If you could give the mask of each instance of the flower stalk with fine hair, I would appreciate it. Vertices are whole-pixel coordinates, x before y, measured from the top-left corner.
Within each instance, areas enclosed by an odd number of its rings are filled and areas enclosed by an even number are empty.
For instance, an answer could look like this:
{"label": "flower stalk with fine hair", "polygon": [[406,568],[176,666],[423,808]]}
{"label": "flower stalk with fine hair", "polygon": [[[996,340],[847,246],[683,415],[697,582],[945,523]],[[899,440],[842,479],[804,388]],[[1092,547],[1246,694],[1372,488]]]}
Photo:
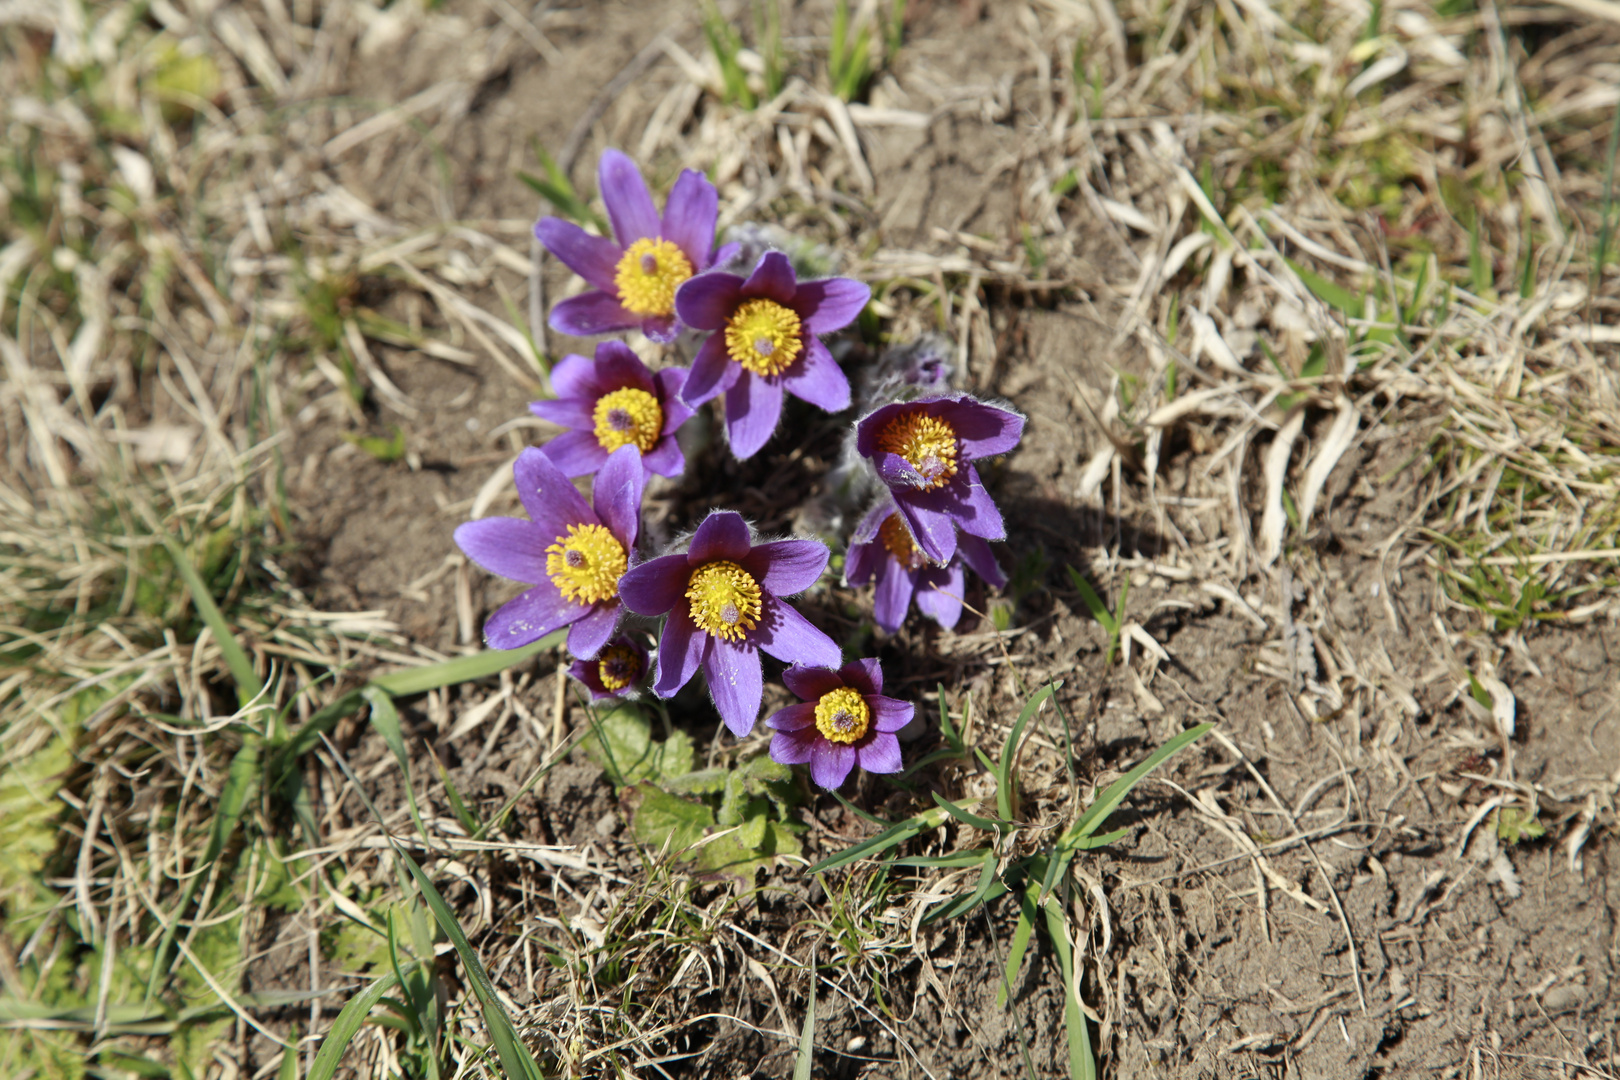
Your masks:
{"label": "flower stalk with fine hair", "polygon": [[799,283],[788,257],[779,252],[767,252],[747,279],[717,270],[690,279],[676,293],[676,309],[682,321],[696,330],[711,331],[695,358],[681,397],[694,408],[724,392],[727,429],[732,451],[739,458],[748,459],[769,440],[781,416],[783,393],[790,393],[829,412],[839,412],[850,405],[850,382],[818,336],[843,328],[857,317],[870,297],[870,288],[852,279],[838,277]]}
{"label": "flower stalk with fine hair", "polygon": [[870,461],[892,496],[901,517],[923,555],[937,564],[948,564],[957,550],[957,531],[989,540],[1005,539],[1006,532],[1001,513],[983,486],[973,461],[1011,451],[1020,440],[1025,418],[1013,411],[984,403],[965,393],[921,398],[879,407],[856,424],[856,452]]}
{"label": "flower stalk with fine hair", "polygon": [[517,492],[531,520],[501,517],[473,520],[456,528],[455,541],[471,560],[490,573],[533,585],[491,615],[484,626],[485,643],[495,649],[513,649],[532,643],[550,632],[568,625],[568,648],[577,658],[594,658],[613,634],[623,612],[619,581],[628,568],[638,532],[644,477],[639,452],[624,446],[612,454],[596,476],[592,509],[554,462],[538,449],[525,448],[513,466]]}
{"label": "flower stalk with fine hair", "polygon": [[885,497],[855,526],[845,563],[845,583],[854,586],[875,582],[874,621],[888,633],[896,633],[914,599],[919,610],[947,630],[955,627],[963,609],[966,565],[996,589],[1003,588],[1007,581],[986,541],[967,532],[958,536],[955,556],[943,567],[929,561],[914,541],[892,498]]}
{"label": "flower stalk with fine hair", "polygon": [[668,477],[680,476],[686,463],[674,433],[693,411],[678,396],[688,373],[687,368],[671,367],[652,372],[624,343],[614,340],[597,345],[594,362],[574,353],[563,358],[549,374],[557,398],[531,403],[530,410],[536,416],[569,429],[543,446],[545,453],[569,477],[597,472],[613,452],[623,446],[635,446],[645,471]]}
{"label": "flower stalk with fine hair", "polygon": [[673,299],[679,286],[692,276],[729,257],[727,250],[714,248],[718,201],[716,189],[699,171],[684,170],[671,189],[662,217],[658,214],[642,176],[632,161],[619,150],[607,149],[599,162],[599,187],[616,239],[593,236],[571,222],[546,216],[535,225],[534,235],[550,252],[595,288],[555,304],[547,322],[557,332],[579,336],[592,336],[639,328],[649,339],[668,343],[680,332]]}
{"label": "flower stalk with fine hair", "polygon": [[787,663],[833,665],[840,661],[839,647],[780,597],[805,590],[821,576],[830,554],[825,545],[812,539],[755,543],[741,515],[715,510],[700,524],[686,552],[653,559],[630,570],[619,585],[627,609],[646,616],[668,615],[660,638],[653,691],[661,698],[671,697],[702,667],[717,709],[729,729],[740,737],[752,731],[763,698],[760,649]]}
{"label": "flower stalk with fine hair", "polygon": [[834,671],[824,667],[793,667],[784,672],[783,681],[804,703],[782,709],[765,720],[774,733],[770,749],[771,759],[784,764],[808,764],[815,784],[830,791],[839,788],[856,765],[871,773],[897,773],[904,763],[896,733],[907,725],[914,715],[914,705],[883,696],[880,661],[869,657],[846,665]]}
{"label": "flower stalk with fine hair", "polygon": [[575,661],[568,671],[589,690],[593,701],[624,696],[634,690],[636,685],[648,670],[648,651],[634,637],[622,634],[611,639],[593,659]]}

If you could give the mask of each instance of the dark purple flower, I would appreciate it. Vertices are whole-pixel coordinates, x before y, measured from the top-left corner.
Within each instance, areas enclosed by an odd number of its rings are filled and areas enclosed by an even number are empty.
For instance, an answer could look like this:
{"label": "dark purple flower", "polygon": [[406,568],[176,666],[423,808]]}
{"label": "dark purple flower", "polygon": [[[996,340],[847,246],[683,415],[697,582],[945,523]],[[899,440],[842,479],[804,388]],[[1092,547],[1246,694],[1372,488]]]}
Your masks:
{"label": "dark purple flower", "polygon": [[886,631],[893,634],[903,622],[913,598],[921,612],[947,630],[955,627],[963,607],[965,565],[997,589],[1004,587],[1007,581],[986,541],[970,534],[959,535],[956,556],[944,567],[931,563],[917,546],[892,500],[885,498],[862,518],[852,535],[845,563],[845,582],[850,585],[862,585],[875,579],[874,620]]}
{"label": "dark purple flower", "polygon": [[622,696],[631,691],[648,670],[648,652],[638,641],[627,635],[619,635],[608,642],[594,659],[575,661],[570,668],[570,674],[589,688],[593,701]]}
{"label": "dark purple flower", "polygon": [[878,659],[863,659],[834,670],[823,667],[793,667],[784,672],[783,681],[805,703],[787,707],[765,720],[775,732],[770,749],[771,759],[784,764],[809,764],[813,781],[824,789],[837,790],[855,765],[871,773],[891,773],[901,771],[902,757],[896,733],[913,719],[914,705],[881,695],[882,673]]}
{"label": "dark purple flower", "polygon": [[691,278],[676,294],[676,307],[682,321],[694,329],[712,331],[697,354],[681,397],[694,408],[724,392],[728,435],[734,455],[746,459],[759,450],[774,432],[780,417],[784,391],[832,413],[849,407],[850,382],[818,336],[843,328],[855,319],[870,298],[869,287],[848,277],[798,282],[787,255],[768,251],[748,278],[717,271]]}
{"label": "dark purple flower", "polygon": [[871,460],[894,499],[901,516],[923,554],[936,564],[948,564],[956,551],[956,529],[991,541],[1006,538],[1002,515],[983,486],[973,461],[1010,451],[1020,440],[1025,418],[1011,410],[990,405],[964,394],[920,398],[882,406],[858,422],[856,433],[856,452]]}
{"label": "dark purple flower", "polygon": [[530,403],[530,409],[535,415],[571,430],[546,443],[543,451],[569,477],[595,473],[616,449],[630,444],[639,451],[644,471],[670,477],[681,475],[686,464],[674,433],[693,411],[678,397],[688,369],[672,366],[653,373],[624,343],[615,340],[598,344],[593,361],[576,354],[567,355],[550,372],[556,399]]}
{"label": "dark purple flower", "polygon": [[633,162],[619,150],[605,150],[599,163],[599,188],[617,240],[590,235],[577,225],[555,217],[541,218],[533,233],[547,249],[595,289],[561,301],[551,311],[548,324],[558,332],[579,336],[592,336],[638,328],[654,341],[671,342],[679,331],[674,302],[676,289],[687,279],[730,256],[714,247],[718,200],[716,189],[700,172],[684,170],[671,189],[662,218],[657,212],[645,183]]}
{"label": "dark purple flower", "polygon": [[618,591],[636,541],[644,479],[640,455],[627,446],[612,454],[595,478],[592,509],[551,459],[535,447],[523,450],[514,465],[515,487],[531,520],[501,517],[474,520],[456,528],[454,540],[472,561],[493,574],[534,585],[491,615],[483,628],[486,645],[506,650],[526,645],[563,626],[569,626],[568,649],[578,658],[593,658],[613,634],[623,610]]}
{"label": "dark purple flower", "polygon": [[830,555],[825,545],[816,540],[790,540],[755,544],[743,517],[733,512],[713,511],[698,528],[687,552],[655,558],[628,571],[620,585],[624,602],[630,611],[649,616],[668,614],[659,642],[654,692],[665,699],[674,695],[702,665],[716,707],[728,727],[739,736],[748,734],[757,718],[762,692],[760,649],[787,663],[833,666],[841,660],[839,646],[779,597],[803,591],[821,576]]}

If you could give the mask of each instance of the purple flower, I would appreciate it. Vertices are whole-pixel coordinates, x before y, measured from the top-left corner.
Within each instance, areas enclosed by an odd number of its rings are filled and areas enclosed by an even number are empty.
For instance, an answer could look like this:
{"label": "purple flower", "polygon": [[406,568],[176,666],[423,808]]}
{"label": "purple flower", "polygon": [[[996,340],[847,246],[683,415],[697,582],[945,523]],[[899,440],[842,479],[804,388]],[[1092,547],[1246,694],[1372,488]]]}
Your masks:
{"label": "purple flower", "polygon": [[845,565],[845,582],[859,586],[875,579],[874,619],[887,633],[897,632],[914,598],[919,610],[947,630],[953,628],[961,616],[964,593],[964,564],[997,589],[1005,586],[1006,579],[985,540],[970,534],[960,535],[955,557],[943,567],[930,563],[917,546],[892,500],[886,497],[862,518],[852,535]]}
{"label": "purple flower", "polygon": [[485,643],[494,649],[518,648],[564,626],[569,626],[568,649],[578,658],[593,658],[613,634],[624,609],[618,592],[637,537],[644,476],[638,452],[627,446],[611,454],[594,481],[594,512],[555,463],[537,448],[524,449],[513,467],[519,496],[531,520],[500,517],[475,520],[456,528],[454,540],[471,560],[493,574],[534,585],[499,609],[484,625]]}
{"label": "purple flower", "polygon": [[688,374],[686,368],[670,367],[654,373],[624,344],[616,340],[597,345],[594,362],[574,353],[563,358],[550,373],[557,399],[531,403],[530,410],[537,416],[571,430],[546,443],[543,451],[569,477],[597,472],[613,452],[626,444],[637,448],[644,471],[670,477],[682,474],[685,462],[674,433],[693,411],[677,395]]}
{"label": "purple flower", "polygon": [[756,453],[772,435],[780,418],[784,391],[830,412],[842,411],[851,403],[849,381],[818,336],[837,330],[852,322],[868,302],[870,289],[848,277],[798,282],[788,258],[780,252],[767,252],[747,279],[717,270],[691,279],[676,294],[676,309],[682,321],[695,329],[713,331],[698,352],[681,397],[694,408],[724,392],[728,435],[733,453],[742,460]]}
{"label": "purple flower", "polygon": [[783,682],[805,702],[774,713],[765,723],[775,731],[770,749],[771,759],[784,764],[809,764],[814,782],[826,790],[837,790],[855,764],[872,773],[898,773],[903,763],[896,734],[913,719],[914,705],[881,695],[883,674],[877,659],[863,659],[834,670],[823,667],[793,667],[784,672]]}
{"label": "purple flower", "polygon": [[711,512],[694,534],[688,551],[651,560],[630,570],[619,585],[627,609],[649,617],[668,613],[659,644],[654,692],[661,698],[672,697],[702,665],[717,710],[729,728],[740,737],[753,728],[762,697],[760,649],[787,663],[833,665],[841,661],[839,646],[779,597],[805,590],[821,576],[830,555],[825,545],[816,540],[791,540],[754,544],[745,520],[735,512]]}
{"label": "purple flower", "polygon": [[1009,451],[1019,443],[1025,420],[1021,415],[962,394],[928,397],[885,405],[859,421],[856,431],[856,452],[871,461],[893,497],[899,513],[922,553],[935,564],[948,565],[957,548],[956,530],[993,541],[1006,538],[1002,516],[982,484],[973,461]]}
{"label": "purple flower", "polygon": [[671,189],[662,218],[657,213],[645,183],[633,162],[619,150],[605,150],[599,163],[599,188],[617,240],[593,236],[574,224],[554,217],[540,219],[533,233],[550,252],[596,288],[557,303],[550,312],[549,325],[558,332],[579,336],[592,336],[637,328],[654,341],[671,342],[679,331],[674,300],[676,289],[693,275],[730,256],[714,247],[718,199],[714,186],[699,172],[684,170]]}
{"label": "purple flower", "polygon": [[648,654],[646,648],[630,636],[620,634],[608,642],[594,659],[575,661],[570,668],[570,674],[589,688],[593,701],[622,696],[630,692],[648,669]]}

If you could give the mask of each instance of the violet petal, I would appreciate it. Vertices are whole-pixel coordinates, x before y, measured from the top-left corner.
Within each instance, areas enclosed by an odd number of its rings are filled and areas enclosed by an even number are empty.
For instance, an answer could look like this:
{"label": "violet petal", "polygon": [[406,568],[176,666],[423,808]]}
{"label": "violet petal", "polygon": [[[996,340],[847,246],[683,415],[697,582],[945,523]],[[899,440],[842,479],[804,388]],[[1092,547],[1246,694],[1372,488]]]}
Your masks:
{"label": "violet petal", "polygon": [[532,584],[547,580],[545,547],[552,541],[541,533],[531,521],[506,517],[495,517],[469,521],[457,527],[453,535],[454,541],[473,562],[486,571],[511,580]]}
{"label": "violet petal", "polygon": [[911,703],[880,695],[872,695],[867,698],[867,703],[872,713],[874,729],[881,732],[897,732],[910,723],[915,714],[915,706]]}
{"label": "violet petal", "polygon": [[592,430],[570,430],[545,443],[541,450],[566,477],[574,477],[591,474],[600,469],[607,459],[607,453]]}
{"label": "violet petal", "polygon": [[711,639],[707,634],[697,632],[686,601],[683,596],[671,611],[665,623],[658,647],[657,668],[653,688],[657,697],[670,698],[688,682],[697,670]]}
{"label": "violet petal", "polygon": [[850,405],[850,385],[847,377],[824,344],[812,337],[804,340],[805,352],[781,378],[784,390],[830,413],[840,412]]}
{"label": "violet petal", "polygon": [[961,496],[960,508],[954,516],[963,531],[988,540],[1002,540],[1006,538],[1006,528],[999,508],[983,485],[975,467],[970,464],[958,476],[949,487]]}
{"label": "violet petal", "polygon": [[763,255],[753,271],[742,286],[741,293],[745,298],[766,298],[790,308],[795,306],[793,302],[797,288],[797,281],[790,261],[784,253],[770,250]]}
{"label": "violet petal", "polygon": [[958,557],[981,578],[994,588],[999,589],[1006,588],[1007,577],[1000,567],[989,544],[982,538],[969,534],[962,534],[958,539]]}
{"label": "violet petal", "polygon": [[765,724],[774,730],[781,731],[795,731],[814,726],[816,704],[809,701],[789,706],[776,712],[766,719]]}
{"label": "violet petal", "polygon": [[780,420],[783,389],[779,381],[744,373],[726,393],[726,425],[731,452],[740,460],[748,459],[761,449],[774,433]]}
{"label": "violet petal", "polygon": [[769,752],[772,759],[781,764],[806,764],[810,762],[815,748],[822,740],[820,734],[813,727],[807,730],[787,731],[779,731],[773,736]]}
{"label": "violet petal", "polygon": [[641,453],[632,445],[626,445],[611,453],[594,480],[593,499],[598,517],[625,547],[627,553],[633,551],[639,530],[641,504],[645,480]]}
{"label": "violet petal", "polygon": [[690,372],[680,392],[682,401],[694,409],[729,389],[740,377],[742,368],[727,354],[722,333],[716,332],[708,337],[697,353]]}
{"label": "violet petal", "polygon": [[576,604],[563,598],[555,585],[547,581],[535,585],[504,605],[488,618],[484,627],[484,641],[489,647],[499,649],[519,648],[579,619],[589,610],[589,605]]}
{"label": "violet petal", "polygon": [[703,660],[704,672],[717,709],[722,719],[735,736],[743,737],[751,732],[757,718],[762,697],[762,672],[758,651],[743,643],[715,637]]}
{"label": "violet petal", "polygon": [[741,515],[730,511],[713,511],[700,524],[693,536],[687,555],[689,565],[695,567],[717,560],[741,562],[748,557],[752,544],[750,530]]}
{"label": "violet petal", "polygon": [[646,616],[657,616],[673,610],[682,599],[689,582],[690,570],[686,554],[676,554],[656,558],[630,568],[619,582],[620,597],[631,612]]}
{"label": "violet petal", "polygon": [[590,610],[571,626],[567,641],[568,652],[581,659],[594,659],[613,635],[624,607],[616,600],[592,605]]}
{"label": "violet petal", "polygon": [[712,183],[700,172],[688,169],[682,171],[672,187],[666,200],[662,224],[662,236],[676,244],[681,249],[695,269],[701,270],[710,264],[717,220],[718,194]]}
{"label": "violet petal", "polygon": [[615,275],[618,261],[623,257],[623,249],[608,238],[591,235],[576,224],[554,217],[541,218],[534,228],[535,236],[549,252],[595,288],[610,293],[616,292]]}
{"label": "violet petal", "polygon": [[832,791],[841,786],[856,762],[856,753],[852,746],[832,742],[822,739],[814,743],[810,762],[812,778],[816,784],[826,790]]}
{"label": "violet petal", "polygon": [[887,554],[878,542],[872,541],[862,543],[851,543],[846,552],[844,567],[844,584],[850,586],[861,586],[869,582],[880,564],[880,559]]}
{"label": "violet petal", "polygon": [[553,392],[558,399],[580,398],[587,399],[594,406],[594,400],[613,387],[604,387],[598,377],[598,368],[595,360],[578,354],[568,354],[554,365],[548,376]]}
{"label": "violet petal", "polygon": [[789,604],[767,594],[762,600],[762,619],[750,638],[764,651],[786,663],[834,668],[842,662],[841,652],[835,642]]}
{"label": "violet petal", "polygon": [[664,477],[678,477],[684,472],[685,458],[677,440],[673,435],[666,435],[655,444],[652,450],[642,456],[642,466],[646,470]]}
{"label": "violet petal", "polygon": [[870,288],[864,284],[849,278],[836,277],[827,279],[802,282],[798,283],[793,305],[803,318],[808,332],[814,334],[825,334],[843,328],[855,320],[871,298]]}
{"label": "violet petal", "polygon": [[740,303],[740,291],[744,281],[738,275],[717,271],[694,275],[678,287],[675,298],[676,313],[686,325],[699,330],[721,330]]}
{"label": "violet petal", "polygon": [[813,718],[813,706],[823,695],[844,685],[844,681],[836,671],[824,667],[794,666],[786,669],[782,675],[782,681],[787,688],[804,701],[810,703]]}
{"label": "violet petal", "polygon": [[660,344],[670,344],[680,335],[682,324],[674,314],[653,314],[642,317],[639,325],[642,332],[648,339]]}
{"label": "violet petal", "polygon": [[595,352],[596,377],[599,386],[605,391],[611,389],[634,388],[656,396],[657,388],[652,372],[640,358],[622,341],[612,340],[599,343]]}
{"label": "violet petal", "polygon": [[594,401],[586,398],[570,397],[530,402],[529,411],[538,418],[567,429],[592,430],[594,426]]}
{"label": "violet petal", "polygon": [[930,410],[954,428],[966,458],[975,459],[998,455],[1012,450],[1019,443],[1025,424],[1025,418],[1017,413],[981,402],[965,396]]}
{"label": "violet petal", "polygon": [[830,557],[830,550],[818,540],[803,539],[771,542],[754,546],[748,556],[741,564],[759,583],[766,592],[779,596],[793,595],[810,587],[822,576]]}
{"label": "violet petal", "polygon": [[680,394],[690,374],[689,369],[682,367],[669,367],[658,370],[653,377],[656,388],[655,395],[659,400],[664,416],[664,422],[661,433],[666,435],[675,432],[683,422],[692,415],[693,409],[681,400]]}
{"label": "violet petal", "polygon": [[880,661],[874,657],[859,658],[842,667],[838,673],[845,684],[868,696],[880,694],[882,690],[883,679]]}
{"label": "violet petal", "polygon": [[897,494],[896,500],[899,511],[917,546],[928,558],[938,563],[946,563],[954,556],[956,543],[956,525],[951,515],[930,505],[919,505],[920,500],[910,496]]}
{"label": "violet petal", "polygon": [[[514,483],[522,504],[548,545],[567,533],[567,527],[572,524],[598,524],[599,519],[554,460],[540,449],[529,447],[520,453],[514,464]],[[577,433],[566,433],[559,441]]]}
{"label": "violet petal", "polygon": [[953,629],[960,619],[963,607],[964,589],[964,579],[960,563],[954,561],[948,568],[931,568],[918,574],[914,599],[919,611],[945,629]]}
{"label": "violet petal", "polygon": [[874,621],[888,633],[895,633],[904,621],[913,596],[914,584],[912,574],[901,566],[897,560],[885,552],[885,557],[879,564],[874,600]]}
{"label": "violet petal", "polygon": [[616,236],[623,247],[627,248],[638,239],[659,237],[661,225],[656,209],[641,174],[630,158],[618,150],[609,148],[603,152],[599,165],[599,188]]}
{"label": "violet petal", "polygon": [[554,305],[548,319],[550,328],[560,333],[580,337],[592,337],[639,327],[641,319],[623,307],[613,292],[590,291],[563,300]]}
{"label": "violet petal", "polygon": [[874,733],[854,749],[858,764],[868,773],[883,774],[899,772],[904,765],[899,742],[895,735],[879,731]]}

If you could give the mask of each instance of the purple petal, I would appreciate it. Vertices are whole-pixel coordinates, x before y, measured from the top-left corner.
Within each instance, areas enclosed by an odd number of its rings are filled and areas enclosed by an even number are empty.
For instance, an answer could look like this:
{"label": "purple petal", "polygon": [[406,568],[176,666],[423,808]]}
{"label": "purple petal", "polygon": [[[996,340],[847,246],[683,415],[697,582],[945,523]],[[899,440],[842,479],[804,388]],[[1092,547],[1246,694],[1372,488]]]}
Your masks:
{"label": "purple petal", "polygon": [[674,183],[666,201],[662,224],[662,236],[679,246],[694,268],[703,268],[709,264],[715,237],[718,197],[715,187],[703,174],[694,170],[684,170]]}
{"label": "purple petal", "polygon": [[787,256],[780,252],[771,251],[764,254],[752,273],[742,285],[741,294],[746,298],[767,298],[785,306],[792,307],[797,289],[796,275]]}
{"label": "purple petal", "polygon": [[846,685],[838,672],[828,668],[800,666],[786,668],[782,675],[782,681],[787,688],[804,701],[809,703],[813,719],[814,704],[825,694]]}
{"label": "purple petal", "polygon": [[740,461],[750,458],[771,438],[780,419],[783,389],[779,381],[744,373],[726,393],[726,424],[731,451]]}
{"label": "purple petal", "polygon": [[530,402],[529,409],[533,415],[566,429],[580,429],[589,431],[594,429],[594,402],[587,398],[572,397]]}
{"label": "purple petal", "polygon": [[549,441],[541,448],[545,455],[567,478],[591,474],[600,469],[607,459],[607,453],[592,430],[570,430]]}
{"label": "purple petal", "polygon": [[762,695],[762,678],[760,658],[757,650],[745,643],[737,643],[715,637],[703,660],[705,675],[717,709],[726,725],[736,736],[743,737],[751,732],[758,716]]}
{"label": "purple petal", "polygon": [[766,592],[779,596],[792,595],[807,589],[820,578],[830,558],[830,550],[817,539],[779,541],[757,545],[740,564],[754,576]]}
{"label": "purple petal", "polygon": [[548,580],[524,592],[498,609],[484,624],[484,641],[490,648],[513,649],[529,644],[551,632],[577,620],[587,613],[591,606],[568,602]]}
{"label": "purple petal", "polygon": [[663,434],[671,434],[692,415],[693,409],[682,401],[680,395],[690,373],[687,367],[666,367],[654,373],[655,395],[659,401],[664,414]]}
{"label": "purple petal", "polygon": [[721,559],[740,562],[749,556],[752,544],[748,526],[740,514],[728,511],[712,511],[699,526],[693,536],[687,556],[690,565],[695,566]]}
{"label": "purple petal", "polygon": [[697,632],[691,619],[688,605],[683,596],[671,612],[665,623],[658,647],[657,667],[653,689],[658,697],[669,698],[688,682],[699,667],[710,640],[707,634]]}
{"label": "purple petal", "polygon": [[954,556],[956,544],[956,525],[950,514],[918,499],[917,493],[894,492],[898,509],[918,548],[930,559],[939,563],[947,563]]}
{"label": "purple petal", "polygon": [[778,731],[797,731],[814,726],[816,705],[813,701],[789,706],[771,715],[765,722],[768,727]]}
{"label": "purple petal", "polygon": [[586,400],[589,406],[594,406],[594,401],[610,388],[602,386],[598,378],[598,369],[594,360],[578,354],[568,354],[550,370],[549,380],[555,395],[558,399],[580,398]]}
{"label": "purple petal", "polygon": [[686,554],[676,554],[653,559],[630,568],[619,582],[620,598],[631,612],[647,616],[657,616],[673,610],[682,599],[689,583],[690,569]]}
{"label": "purple petal", "polygon": [[712,271],[693,276],[678,287],[675,298],[676,313],[685,325],[700,330],[721,330],[739,305],[743,279],[733,274],[717,271]]}
{"label": "purple petal", "polygon": [[953,629],[961,617],[964,593],[964,578],[960,563],[953,562],[950,567],[942,569],[931,568],[918,574],[914,599],[919,611],[946,629]]}
{"label": "purple petal", "polygon": [[963,531],[988,540],[1002,540],[1006,538],[1006,528],[998,507],[982,483],[976,469],[970,463],[963,471],[965,479],[961,473],[946,487],[960,496],[960,507],[953,515]]}
{"label": "purple petal", "polygon": [[643,317],[640,323],[640,329],[647,338],[660,344],[668,344],[678,337],[682,328],[681,322],[671,313],[661,315],[648,315]]}
{"label": "purple petal", "polygon": [[[559,466],[548,454],[531,446],[521,452],[514,465],[514,481],[520,500],[548,544],[565,534],[570,524],[596,524],[600,521]],[[558,442],[578,433],[569,432],[552,442]]]}
{"label": "purple petal", "polygon": [[899,772],[904,765],[899,742],[895,735],[883,732],[875,732],[855,749],[856,760],[862,769],[870,773],[882,774]]}
{"label": "purple petal", "polygon": [[912,574],[901,566],[895,558],[886,553],[879,565],[874,601],[874,621],[888,633],[895,633],[904,621],[913,596],[914,582]]}
{"label": "purple petal", "polygon": [[798,283],[793,306],[804,320],[807,331],[813,334],[825,334],[843,328],[854,321],[868,302],[871,294],[867,285],[849,278],[837,277]]}
{"label": "purple petal", "polygon": [[682,401],[694,409],[732,387],[740,377],[742,369],[727,353],[722,333],[717,332],[710,335],[698,351],[689,374],[680,392]]}
{"label": "purple petal", "polygon": [[474,563],[489,572],[508,579],[531,584],[549,580],[545,570],[546,557],[544,549],[553,539],[544,535],[532,522],[515,518],[495,517],[470,521],[458,526],[453,535],[455,542]]}
{"label": "purple petal", "polygon": [[851,542],[861,544],[869,543],[877,538],[882,525],[896,510],[893,500],[885,489],[875,504],[861,517],[852,534]]}
{"label": "purple petal", "polygon": [[838,673],[845,684],[868,696],[881,694],[883,679],[880,661],[874,657],[859,659],[843,666]]}
{"label": "purple petal", "polygon": [[642,176],[632,161],[623,153],[615,149],[604,150],[599,166],[599,189],[617,238],[622,246],[627,248],[638,239],[658,237],[660,232],[659,217]]}
{"label": "purple petal", "polygon": [[549,252],[595,288],[610,293],[616,292],[615,277],[617,264],[624,254],[622,247],[607,238],[591,235],[575,224],[555,217],[545,217],[535,225],[534,234]]}
{"label": "purple petal", "polygon": [[915,706],[911,703],[880,695],[870,695],[865,699],[873,715],[873,727],[880,732],[896,732],[905,727],[915,716]]}
{"label": "purple petal", "polygon": [[652,372],[640,358],[622,341],[611,340],[598,344],[595,353],[596,381],[603,392],[625,388],[635,388],[656,396],[657,388]]}
{"label": "purple petal", "polygon": [[881,407],[858,421],[856,431],[856,449],[858,454],[864,457],[873,458],[878,452],[876,441],[877,435],[896,414],[913,408],[915,404],[907,402],[896,402]]}
{"label": "purple petal", "polygon": [[976,459],[1007,453],[1019,443],[1025,423],[1024,417],[1012,411],[983,403],[965,396],[928,410],[950,424],[961,442],[965,458]]}
{"label": "purple petal", "polygon": [[666,435],[655,444],[652,450],[642,456],[642,467],[648,471],[664,477],[679,477],[684,471],[685,459],[677,440],[673,435]]}
{"label": "purple petal", "polygon": [[741,244],[737,242],[732,242],[721,245],[716,245],[705,266],[723,266],[735,258],[741,250]]}
{"label": "purple petal", "polygon": [[790,605],[767,594],[762,600],[762,619],[750,637],[761,649],[780,660],[790,664],[836,668],[842,661],[841,651],[832,639],[812,624]]}
{"label": "purple petal", "polygon": [[805,352],[781,379],[784,390],[828,412],[839,412],[850,405],[850,385],[847,377],[820,340],[811,337],[805,339]]}
{"label": "purple petal", "polygon": [[858,586],[866,584],[877,570],[881,559],[886,553],[880,544],[874,541],[863,543],[852,543],[847,550],[844,565],[844,584],[851,586]]}
{"label": "purple petal", "polygon": [[813,745],[810,763],[812,778],[817,785],[829,791],[835,790],[844,782],[856,761],[856,752],[851,746],[822,739]]}
{"label": "purple petal", "polygon": [[646,475],[642,465],[642,454],[632,445],[626,445],[613,452],[596,476],[593,489],[593,499],[598,517],[629,552],[633,550],[639,530],[641,504]]}
{"label": "purple petal", "polygon": [[548,319],[548,325],[557,332],[580,337],[589,337],[638,328],[641,318],[629,312],[621,305],[615,293],[600,291],[590,291],[563,300],[554,305]]}
{"label": "purple petal", "polygon": [[969,534],[964,534],[958,537],[958,558],[990,585],[998,590],[1006,587],[1007,579],[987,542],[980,537]]}
{"label": "purple petal", "polygon": [[813,726],[807,730],[789,731],[779,731],[773,736],[770,751],[771,758],[781,764],[806,764],[810,762],[816,745],[823,741],[818,731]]}
{"label": "purple petal", "polygon": [[569,652],[579,659],[593,659],[613,635],[623,611],[623,605],[615,601],[592,605],[588,612],[571,626],[567,642]]}

